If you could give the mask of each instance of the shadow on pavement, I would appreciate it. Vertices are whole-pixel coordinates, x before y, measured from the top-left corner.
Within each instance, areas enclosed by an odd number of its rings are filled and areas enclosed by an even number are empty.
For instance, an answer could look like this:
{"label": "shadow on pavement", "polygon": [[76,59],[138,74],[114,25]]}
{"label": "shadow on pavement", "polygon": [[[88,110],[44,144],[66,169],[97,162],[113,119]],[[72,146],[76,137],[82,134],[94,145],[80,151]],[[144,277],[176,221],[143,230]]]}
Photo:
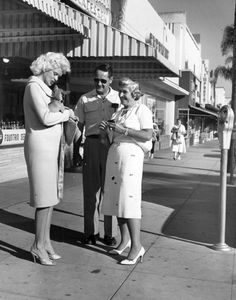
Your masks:
{"label": "shadow on pavement", "polygon": [[8,253],[18,258],[30,261],[32,261],[32,256],[30,252],[22,249],[20,248],[3,241],[0,241],[0,251],[3,251]]}
{"label": "shadow on pavement", "polygon": [[[185,169],[187,170],[189,169],[199,171],[206,171],[206,172],[208,171],[218,173],[220,173],[220,171],[218,170],[205,169],[201,168],[195,168],[197,167],[193,168],[192,166],[174,165],[176,166],[171,165],[172,170],[173,169],[175,168],[177,169],[181,167],[181,169]],[[154,165],[152,161],[146,161],[145,164],[150,165]],[[158,163],[157,167],[166,167],[166,164],[162,164]],[[144,171],[144,174],[148,174],[149,173],[148,171]],[[159,160],[159,156],[157,159]],[[156,173],[157,172],[153,173],[156,174]],[[160,158],[163,159],[165,158]]]}
{"label": "shadow on pavement", "polygon": [[[144,176],[145,184],[145,189],[143,195],[143,200],[155,204],[172,209],[173,211],[167,218],[161,228],[161,233],[152,232],[152,234],[167,236],[176,239],[207,246],[216,244],[220,242],[219,233],[219,203],[220,197],[219,193],[220,189],[219,184],[219,175],[202,175],[190,173],[182,174],[175,174],[156,172],[145,172]],[[235,187],[228,187],[227,192],[227,202],[226,235],[225,239],[227,244],[231,247],[235,247],[236,223],[236,207],[234,199],[235,191]],[[152,178],[153,180],[148,180]]]}
{"label": "shadow on pavement", "polygon": [[[209,182],[214,183],[218,183],[219,181],[219,174],[215,175],[216,176],[204,174],[202,175],[186,172],[186,174],[169,173],[159,172],[153,172],[145,171],[144,174],[144,180],[147,181],[149,179],[156,179],[157,181],[157,185],[159,180],[165,180],[167,185],[169,185],[170,181],[170,180],[174,180],[182,185],[183,181],[186,182],[186,186],[188,186],[189,182],[191,182],[197,184],[199,183],[199,180],[200,176],[204,177],[204,182],[209,183]],[[186,168],[181,166],[181,170],[182,169]],[[172,191],[168,190],[167,196],[169,192],[171,192]],[[145,182],[145,185],[149,183]],[[179,184],[179,188],[183,188],[180,186]],[[166,178],[167,179],[169,180],[167,182]],[[189,168],[192,169],[194,168]],[[207,169],[206,172],[208,171]]]}
{"label": "shadow on pavement", "polygon": [[204,157],[209,157],[216,158],[220,158],[221,156],[221,154],[204,154]]}
{"label": "shadow on pavement", "polygon": [[[83,233],[72,229],[70,229],[52,224],[51,229],[51,239],[58,242],[70,244],[78,247],[83,248],[106,255],[110,256],[107,251],[111,249],[111,247],[102,244],[102,239],[99,239],[96,246],[83,244],[82,241],[83,237]],[[15,228],[34,234],[34,220],[30,218],[10,212],[6,210],[0,208],[0,223]],[[5,241],[0,241],[0,250],[7,252],[19,258],[27,260],[32,260],[31,254],[27,251],[10,244]],[[63,210],[62,213],[67,213],[71,214],[71,212],[67,212]],[[121,258],[119,257],[117,261]],[[33,236],[32,241],[33,243]]]}

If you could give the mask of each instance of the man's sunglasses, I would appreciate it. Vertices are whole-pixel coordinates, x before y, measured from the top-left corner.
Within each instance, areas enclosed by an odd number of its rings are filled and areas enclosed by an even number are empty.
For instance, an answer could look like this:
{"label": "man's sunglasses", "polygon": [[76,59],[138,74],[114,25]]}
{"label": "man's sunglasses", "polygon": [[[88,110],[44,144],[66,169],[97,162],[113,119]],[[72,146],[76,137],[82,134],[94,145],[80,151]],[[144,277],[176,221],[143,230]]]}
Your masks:
{"label": "man's sunglasses", "polygon": [[101,82],[102,84],[106,84],[108,81],[105,79],[94,78],[94,82],[97,83]]}

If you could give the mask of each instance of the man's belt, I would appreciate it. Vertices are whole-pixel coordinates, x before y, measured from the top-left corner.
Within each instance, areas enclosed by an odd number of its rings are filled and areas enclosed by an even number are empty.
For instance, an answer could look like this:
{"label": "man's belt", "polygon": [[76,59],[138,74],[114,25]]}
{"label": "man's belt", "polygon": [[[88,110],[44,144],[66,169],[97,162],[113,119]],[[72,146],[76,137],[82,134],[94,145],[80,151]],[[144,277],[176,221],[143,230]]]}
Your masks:
{"label": "man's belt", "polygon": [[97,134],[97,136],[95,133],[94,135],[90,135],[85,138],[99,139],[100,139],[101,136]]}

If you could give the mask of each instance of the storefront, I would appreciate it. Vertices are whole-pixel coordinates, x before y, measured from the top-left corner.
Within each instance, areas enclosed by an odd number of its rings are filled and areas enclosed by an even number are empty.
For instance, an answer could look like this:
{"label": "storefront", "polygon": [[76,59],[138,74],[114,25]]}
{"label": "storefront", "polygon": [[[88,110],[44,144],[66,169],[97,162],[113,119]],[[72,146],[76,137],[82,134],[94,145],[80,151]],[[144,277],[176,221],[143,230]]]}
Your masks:
{"label": "storefront", "polygon": [[214,139],[217,135],[217,127],[218,115],[217,113],[203,108],[190,105],[188,109],[179,109],[178,114],[182,121],[186,126],[188,134],[187,135],[187,141],[188,145],[194,145],[208,141]]}
{"label": "storefront", "polygon": [[85,38],[89,38],[89,31],[87,27],[82,25],[81,14],[78,12],[57,1],[49,0],[44,1],[22,0],[4,0],[0,2],[0,24],[1,28],[0,37],[0,124],[2,139],[0,145],[18,144],[23,142],[24,121],[23,108],[22,102],[26,80],[31,74],[29,66],[33,59],[42,53],[49,51],[62,52],[67,54],[71,53],[76,46],[81,44]]}
{"label": "storefront", "polygon": [[[60,83],[62,87],[71,91],[70,97],[67,104],[73,107],[81,94],[85,93],[93,87],[93,73],[95,66],[104,62],[112,63],[114,71],[114,82],[113,87],[117,88],[118,77],[129,76],[139,81],[146,96],[143,100],[148,106],[155,98],[155,106],[151,105],[155,118],[160,125],[164,134],[167,129],[165,123],[176,94],[185,94],[176,87],[174,95],[168,92],[168,85],[163,89],[161,77],[179,77],[179,70],[173,65],[169,61],[158,47],[154,47],[130,36],[108,25],[110,21],[102,22],[92,17],[92,13],[99,13],[90,7],[90,12],[86,10],[86,5],[80,8],[79,5],[89,1],[66,1],[75,5],[69,6],[59,1],[53,0],[38,1],[30,0],[2,0],[0,6],[0,21],[2,29],[0,33],[0,74],[1,78],[0,91],[2,96],[0,100],[0,122],[2,130],[21,129],[24,125],[23,107],[22,102],[25,84],[27,79],[30,75],[29,66],[31,61],[40,54],[48,51],[63,52],[71,62],[72,71],[70,76],[62,78]],[[109,1],[103,2],[107,9]],[[167,102],[168,96],[172,104]],[[107,13],[106,18],[110,16]]]}

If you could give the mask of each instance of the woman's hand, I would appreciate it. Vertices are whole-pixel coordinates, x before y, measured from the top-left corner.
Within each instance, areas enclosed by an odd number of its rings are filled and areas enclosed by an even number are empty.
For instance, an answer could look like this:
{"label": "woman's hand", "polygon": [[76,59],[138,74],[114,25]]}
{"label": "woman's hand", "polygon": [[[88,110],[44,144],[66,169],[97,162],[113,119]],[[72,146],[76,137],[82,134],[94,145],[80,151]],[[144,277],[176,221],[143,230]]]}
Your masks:
{"label": "woman's hand", "polygon": [[76,119],[74,112],[71,108],[70,110],[69,108],[70,118],[75,119]]}
{"label": "woman's hand", "polygon": [[108,126],[108,122],[106,121],[102,121],[99,126],[100,129],[103,130],[107,130]]}
{"label": "woman's hand", "polygon": [[123,126],[119,124],[113,123],[109,123],[109,128],[114,131],[120,134],[124,134],[124,132],[125,132],[127,128],[126,128]]}

